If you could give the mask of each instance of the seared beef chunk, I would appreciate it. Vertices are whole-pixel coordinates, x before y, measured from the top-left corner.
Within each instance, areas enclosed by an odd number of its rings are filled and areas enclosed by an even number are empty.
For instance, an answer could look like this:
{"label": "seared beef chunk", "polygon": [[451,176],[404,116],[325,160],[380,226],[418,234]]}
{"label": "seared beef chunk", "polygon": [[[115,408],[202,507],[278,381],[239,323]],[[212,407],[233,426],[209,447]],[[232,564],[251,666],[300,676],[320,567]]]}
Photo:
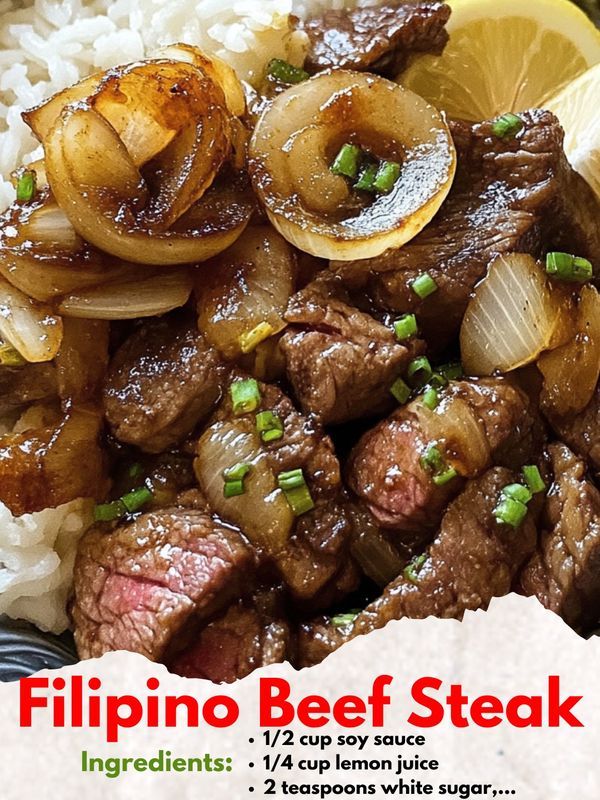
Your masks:
{"label": "seared beef chunk", "polygon": [[412,532],[436,526],[449,499],[462,489],[462,479],[458,477],[441,486],[434,483],[432,470],[423,466],[422,459],[429,447],[436,446],[448,465],[453,465],[461,476],[472,478],[489,468],[492,463],[520,467],[534,448],[536,440],[536,425],[527,396],[509,382],[500,378],[453,382],[440,395],[441,403],[433,412],[425,408],[420,398],[401,408],[362,437],[352,453],[348,467],[349,485],[366,504],[380,525],[389,528]]}
{"label": "seared beef chunk", "polygon": [[106,417],[117,439],[123,442],[135,445],[148,452],[160,452],[175,444],[191,432],[197,423],[208,415],[220,396],[226,372],[216,351],[207,344],[192,318],[170,316],[144,323],[120,348],[111,362],[104,390],[104,398]]}
{"label": "seared beef chunk", "polygon": [[29,404],[37,401],[48,400],[57,397],[58,391],[56,370],[53,363],[44,363],[36,364],[32,363],[17,367],[0,367],[0,418]]}
{"label": "seared beef chunk", "polygon": [[293,297],[286,312],[286,320],[292,324],[282,339],[281,345],[286,357],[288,378],[304,411],[315,414],[323,424],[340,423],[385,411],[392,403],[390,388],[395,379],[404,372],[410,358],[422,349],[419,342],[407,348],[398,342],[393,331],[366,314],[348,304],[344,290],[337,281],[317,280]]}
{"label": "seared beef chunk", "polygon": [[371,8],[348,10],[328,10],[304,23],[303,27],[309,38],[309,50],[305,66],[308,71],[314,73],[329,68],[342,68],[375,72],[394,78],[403,67],[409,55],[415,52],[428,52],[441,53],[448,39],[445,25],[450,15],[450,8],[447,4],[433,0],[409,0],[404,2],[393,2]]}
{"label": "seared beef chunk", "polygon": [[[297,600],[324,603],[343,595],[354,587],[356,572],[348,556],[350,527],[337,457],[331,441],[314,419],[298,413],[288,398],[275,386],[259,384],[261,398],[259,407],[249,413],[235,414],[229,392],[198,443],[195,467],[200,487],[216,513],[240,527],[252,542],[263,551]],[[315,507],[296,517],[284,493],[278,488],[277,475],[299,468],[302,472]],[[244,479],[244,493],[238,496],[224,497],[223,471],[240,463],[249,464],[250,470]],[[283,432],[282,438],[264,443],[257,430],[256,413],[269,410],[281,421]]]}
{"label": "seared beef chunk", "polygon": [[[443,349],[458,330],[473,287],[484,275],[493,255],[514,252],[540,253],[542,245],[588,257],[600,265],[599,202],[587,184],[569,165],[563,150],[563,130],[550,112],[534,110],[520,115],[525,125],[516,137],[499,138],[492,133],[492,121],[479,124],[453,123],[452,130],[458,153],[457,175],[450,195],[432,222],[414,239],[403,247],[376,258],[346,264],[336,262],[333,267],[362,290],[366,288],[377,307],[396,312],[414,311],[417,315],[420,329],[432,347]],[[438,286],[435,293],[421,301],[411,287],[413,280],[427,270]]]}
{"label": "seared beef chunk", "polygon": [[468,484],[465,490],[448,508],[436,538],[422,562],[417,562],[388,586],[380,597],[359,614],[352,625],[336,629],[327,618],[301,627],[299,643],[300,665],[307,666],[317,663],[348,640],[386,625],[389,621],[404,618],[425,618],[429,616],[461,619],[465,611],[486,608],[493,597],[505,595],[510,591],[515,575],[535,548],[536,532],[531,512],[518,530],[497,522],[493,513],[504,486],[519,480],[517,474],[504,468],[495,468]]}
{"label": "seared beef chunk", "polygon": [[568,416],[563,418],[553,417],[550,421],[553,428],[561,439],[579,456],[587,460],[590,466],[596,474],[600,474],[600,384],[599,384],[588,406],[578,414]]}
{"label": "seared beef chunk", "polygon": [[185,677],[208,679],[216,683],[230,683],[251,673],[254,669],[285,661],[288,653],[290,633],[287,623],[278,616],[274,617],[253,603],[241,601],[231,606],[224,615],[209,623],[199,634],[195,642],[187,649],[178,655],[169,666],[170,671]]}
{"label": "seared beef chunk", "polygon": [[156,661],[183,647],[187,637],[195,634],[195,627],[252,588],[253,552],[237,529],[227,526],[205,513],[192,510],[165,510],[142,515],[130,524],[123,524],[110,533],[98,527],[87,533],[79,545],[74,576],[75,597],[73,611],[77,649],[81,658],[99,656],[108,651],[122,649],[140,653]]}
{"label": "seared beef chunk", "polygon": [[521,590],[527,595],[536,595],[543,605],[563,617],[568,624],[578,628],[596,625],[600,620],[600,492],[585,476],[585,466],[564,444],[556,444],[549,447],[554,476],[554,483],[547,499],[538,549],[524,569],[520,579]]}

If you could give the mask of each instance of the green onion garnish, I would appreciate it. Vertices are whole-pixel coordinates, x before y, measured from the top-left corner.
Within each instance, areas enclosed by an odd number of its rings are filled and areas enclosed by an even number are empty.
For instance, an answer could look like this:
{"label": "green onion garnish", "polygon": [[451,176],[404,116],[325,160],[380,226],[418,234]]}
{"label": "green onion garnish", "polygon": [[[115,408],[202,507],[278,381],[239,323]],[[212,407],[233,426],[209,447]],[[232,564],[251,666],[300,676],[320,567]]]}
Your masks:
{"label": "green onion garnish", "polygon": [[401,167],[397,162],[391,161],[383,161],[380,165],[373,184],[375,190],[382,193],[389,193],[393,188],[400,175]]}
{"label": "green onion garnish", "polygon": [[430,386],[437,389],[446,387],[448,384],[448,380],[442,373],[438,371],[434,371],[431,376],[429,382]]}
{"label": "green onion garnish", "polygon": [[420,275],[412,282],[411,287],[414,293],[421,299],[425,299],[436,291],[438,287],[435,281],[428,272],[425,272]]}
{"label": "green onion garnish", "polygon": [[404,341],[417,333],[418,328],[415,314],[405,314],[394,322],[394,330],[398,341]]}
{"label": "green onion garnish", "polygon": [[464,376],[464,371],[462,365],[458,362],[454,362],[439,366],[437,371],[446,379],[446,382],[453,380],[457,380]]}
{"label": "green onion garnish", "polygon": [[285,491],[303,486],[305,482],[302,469],[298,468],[290,471],[280,473],[277,478],[279,488]]}
{"label": "green onion garnish", "polygon": [[593,267],[590,261],[584,258],[560,252],[549,252],[546,257],[546,273],[561,280],[576,282],[585,282],[593,277]]}
{"label": "green onion garnish", "polygon": [[546,489],[546,485],[537,466],[533,465],[526,465],[522,470],[524,479],[528,487],[532,494],[540,493]]}
{"label": "green onion garnish", "polygon": [[223,470],[223,477],[226,482],[233,481],[243,480],[252,468],[250,464],[240,462],[229,468]]}
{"label": "green onion garnish", "polygon": [[331,623],[334,627],[339,628],[348,626],[353,623],[360,612],[360,610],[354,610],[354,609],[345,613],[341,613],[336,615],[331,619]]}
{"label": "green onion garnish", "polygon": [[137,462],[130,465],[127,471],[128,477],[135,479],[139,478],[143,475],[144,471],[142,464]]}
{"label": "green onion garnish", "polygon": [[224,497],[227,498],[244,494],[245,490],[244,487],[243,480],[227,480],[224,482],[223,491]]}
{"label": "green onion garnish", "polygon": [[442,472],[433,476],[432,480],[436,486],[444,486],[455,478],[458,474],[455,468],[450,467]]}
{"label": "green onion garnish", "polygon": [[430,410],[434,410],[438,406],[439,402],[439,395],[437,389],[430,387],[424,392],[422,398],[422,402],[424,406]]}
{"label": "green onion garnish", "polygon": [[524,127],[524,122],[516,114],[510,113],[506,113],[494,122],[492,126],[492,133],[500,138],[515,137]]}
{"label": "green onion garnish", "polygon": [[355,189],[363,191],[374,191],[374,185],[378,170],[377,165],[373,163],[370,163],[361,170],[358,181],[354,185]]}
{"label": "green onion garnish", "polygon": [[306,80],[311,76],[304,70],[291,64],[283,59],[275,58],[270,61],[267,68],[267,75],[283,83],[292,84],[297,84]]}
{"label": "green onion garnish", "polygon": [[509,497],[526,505],[532,498],[532,493],[528,487],[518,483],[507,485],[503,490],[502,493],[505,497]]}
{"label": "green onion garnish", "polygon": [[132,514],[140,510],[148,501],[152,499],[153,495],[152,491],[147,486],[143,486],[132,490],[132,491],[122,496],[120,499],[127,512]]}
{"label": "green onion garnish", "polygon": [[494,514],[497,522],[507,524],[516,529],[523,521],[527,514],[527,506],[522,502],[502,494],[499,503],[494,510]]}
{"label": "green onion garnish", "polygon": [[260,435],[263,442],[268,443],[282,438],[284,431],[283,423],[279,416],[271,411],[264,411],[256,414],[256,428]]}
{"label": "green onion garnish", "polygon": [[403,572],[405,578],[412,583],[417,584],[418,582],[418,576],[421,569],[427,560],[427,554],[423,554],[418,556],[413,557],[409,563],[405,568]]}
{"label": "green onion garnish", "polygon": [[128,512],[121,500],[116,500],[111,502],[96,505],[94,509],[94,522],[108,522],[117,520],[124,516]]}
{"label": "green onion garnish", "polygon": [[273,327],[270,323],[263,321],[256,326],[250,331],[242,334],[239,339],[241,351],[245,354],[252,352],[260,343],[271,336],[275,332]]}
{"label": "green onion garnish", "polygon": [[432,376],[433,372],[429,359],[425,356],[420,356],[411,361],[408,367],[407,376],[414,386],[422,386],[427,383]]}
{"label": "green onion garnish", "polygon": [[36,191],[36,173],[32,170],[25,170],[19,177],[17,181],[16,192],[16,198],[18,202],[28,202],[32,200]]}
{"label": "green onion garnish", "polygon": [[421,458],[420,461],[423,468],[430,471],[440,471],[444,468],[445,464],[442,454],[436,445],[429,445],[427,449]]}
{"label": "green onion garnish", "polygon": [[391,393],[400,405],[404,405],[408,400],[411,394],[411,389],[402,378],[397,378],[392,385],[390,389]]}
{"label": "green onion garnish", "polygon": [[331,170],[334,174],[343,176],[355,180],[358,175],[362,153],[361,147],[346,142],[341,148],[331,166]]}
{"label": "green onion garnish", "polygon": [[257,381],[253,378],[234,381],[230,387],[230,393],[233,405],[233,411],[235,415],[239,415],[254,411],[259,406],[261,398]]}
{"label": "green onion garnish", "polygon": [[0,341],[0,366],[15,367],[22,366],[27,363],[17,350],[7,343]]}

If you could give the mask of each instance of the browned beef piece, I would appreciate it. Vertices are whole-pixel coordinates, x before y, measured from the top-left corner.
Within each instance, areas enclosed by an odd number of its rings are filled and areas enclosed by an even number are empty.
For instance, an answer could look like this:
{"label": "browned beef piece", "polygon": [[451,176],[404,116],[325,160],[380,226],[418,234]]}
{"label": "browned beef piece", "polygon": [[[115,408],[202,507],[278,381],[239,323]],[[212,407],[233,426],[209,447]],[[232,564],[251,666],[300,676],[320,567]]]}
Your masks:
{"label": "browned beef piece", "polygon": [[29,404],[33,402],[57,398],[58,392],[56,369],[53,363],[41,363],[39,364],[28,364],[18,367],[0,367],[0,417]]}
{"label": "browned beef piece", "polygon": [[344,68],[378,73],[394,78],[404,66],[409,55],[415,52],[441,53],[449,37],[444,27],[450,16],[450,8],[447,4],[433,0],[409,0],[404,2],[393,2],[371,8],[348,10],[328,10],[304,23],[303,27],[309,38],[309,50],[305,67],[313,73],[329,68]]}
{"label": "browned beef piece", "polygon": [[370,316],[349,305],[347,296],[339,281],[316,280],[290,299],[285,319],[292,324],[282,339],[281,346],[286,357],[287,374],[297,399],[305,412],[315,414],[323,424],[336,424],[383,412],[392,406],[391,386],[395,379],[404,372],[409,360],[417,353],[422,352],[421,342],[414,342],[408,348],[398,342],[393,331]]}
{"label": "browned beef piece", "polygon": [[[259,547],[297,601],[314,603],[323,607],[354,589],[359,575],[349,555],[351,525],[347,508],[347,498],[342,485],[339,464],[331,441],[314,418],[298,413],[289,399],[276,386],[260,383],[261,404],[254,412],[235,416],[228,393],[199,441],[195,466],[200,486],[216,514],[240,527],[252,542]],[[215,475],[215,464],[224,453],[231,452],[229,465],[241,460],[254,464],[254,472],[245,479],[251,490],[254,480],[260,480],[260,489],[254,498],[249,490],[241,499],[223,497],[221,474]],[[276,476],[280,473],[301,468],[314,502],[314,509],[294,518],[277,488]],[[283,423],[284,432],[281,439],[265,444],[261,442],[256,431],[256,413],[262,410],[272,411]],[[266,497],[273,510],[268,522],[262,513]],[[235,452],[225,450],[231,440],[241,443]]]}
{"label": "browned beef piece", "polygon": [[207,344],[192,318],[168,316],[161,319],[146,322],[125,341],[112,360],[104,389],[104,400],[106,416],[116,438],[123,442],[135,445],[148,452],[160,452],[175,444],[191,432],[197,423],[208,415],[219,399],[227,373],[216,351]]}
{"label": "browned beef piece", "polygon": [[[348,481],[351,488],[366,504],[380,525],[387,528],[411,532],[436,527],[448,501],[461,490],[464,481],[458,477],[441,487],[434,484],[432,472],[422,465],[421,459],[429,446],[435,444],[444,455],[448,463],[456,466],[460,475],[471,479],[495,463],[521,466],[528,455],[537,448],[536,424],[527,395],[505,380],[500,378],[453,382],[440,395],[441,401],[434,413],[425,409],[420,398],[401,408],[362,437],[351,455],[348,466]],[[453,409],[450,423],[446,412],[449,402]]]}
{"label": "browned beef piece", "polygon": [[109,651],[122,649],[140,653],[155,661],[165,658],[172,649],[181,649],[187,637],[193,635],[198,626],[251,588],[255,557],[252,550],[237,529],[222,523],[208,514],[199,511],[176,509],[144,514],[131,523],[119,526],[111,533],[100,527],[93,528],[81,541],[75,566],[73,615],[77,648],[81,658],[95,657]]}
{"label": "browned beef piece", "polygon": [[585,465],[564,444],[553,444],[549,448],[554,476],[552,488],[547,497],[542,524],[542,531],[537,550],[520,575],[520,587],[526,595],[536,595],[543,605],[563,617],[567,623],[576,628],[587,628],[600,622],[600,492],[585,476]]}
{"label": "browned beef piece", "polygon": [[194,643],[183,652],[179,654],[169,666],[170,671],[185,677],[208,679],[216,683],[230,683],[249,674],[257,668],[285,661],[288,653],[289,641],[289,627],[283,619],[273,617],[252,603],[240,601],[229,608],[224,615],[211,622],[202,630]]}
{"label": "browned beef piece", "polygon": [[[498,254],[513,252],[541,253],[543,248],[568,250],[589,258],[600,266],[600,233],[596,222],[600,214],[600,203],[584,180],[569,166],[563,150],[563,132],[556,118],[547,111],[533,110],[520,115],[526,126],[515,138],[499,138],[492,133],[492,122],[477,124],[453,123],[452,130],[458,153],[457,175],[449,196],[432,222],[413,240],[401,248],[376,258],[344,264],[335,261],[333,268],[363,292],[367,290],[376,306],[394,312],[416,312],[422,332],[432,348],[443,349],[458,330],[473,287],[484,275],[491,259]],[[411,288],[413,280],[424,271],[430,272],[439,290],[421,301]]]}
{"label": "browned beef piece", "polygon": [[510,591],[516,574],[534,550],[536,539],[535,525],[530,512],[518,530],[497,522],[494,513],[501,491],[505,486],[518,480],[517,474],[504,468],[494,468],[481,477],[468,483],[464,491],[448,508],[436,538],[430,547],[422,564],[414,566],[412,573],[402,575],[388,585],[382,595],[357,616],[353,624],[343,628],[335,628],[327,617],[302,626],[299,639],[300,667],[317,663],[348,640],[384,626],[390,621],[405,617],[422,619],[431,616],[461,619],[465,611],[486,608],[493,597],[505,595]]}
{"label": "browned beef piece", "polygon": [[600,384],[599,384],[588,406],[578,414],[573,414],[562,418],[553,416],[550,422],[557,435],[579,456],[586,459],[595,474],[600,473]]}

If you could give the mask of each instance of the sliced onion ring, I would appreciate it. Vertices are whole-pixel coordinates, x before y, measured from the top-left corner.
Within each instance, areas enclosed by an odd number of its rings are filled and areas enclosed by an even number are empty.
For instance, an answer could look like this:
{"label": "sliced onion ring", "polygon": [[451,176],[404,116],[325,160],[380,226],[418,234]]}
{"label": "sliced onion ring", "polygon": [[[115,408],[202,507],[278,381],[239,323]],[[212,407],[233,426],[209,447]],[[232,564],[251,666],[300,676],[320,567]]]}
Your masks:
{"label": "sliced onion ring", "polygon": [[62,320],[51,312],[48,307],[37,304],[5,280],[0,277],[0,336],[16,349],[25,360],[35,363],[49,361],[55,357],[61,345],[63,330]]}
{"label": "sliced onion ring", "polygon": [[491,263],[485,278],[477,285],[462,322],[460,337],[462,362],[467,374],[478,376],[493,375],[496,371],[507,372],[534,362],[542,352],[557,346],[564,341],[568,318],[572,306],[559,290],[551,285],[542,267],[529,255],[512,254],[498,257]]}
{"label": "sliced onion ring", "polygon": [[[432,219],[450,190],[455,171],[456,155],[450,132],[442,116],[417,95],[383,78],[341,70],[321,74],[282,93],[261,116],[250,144],[250,167],[255,189],[265,206],[271,222],[296,247],[315,256],[337,260],[353,260],[374,257],[391,248],[397,248],[412,238]],[[350,190],[344,178],[331,174],[330,166],[341,146],[350,139],[380,158],[396,160],[402,164],[401,174],[390,193],[375,195],[369,202],[360,204],[356,193]]]}

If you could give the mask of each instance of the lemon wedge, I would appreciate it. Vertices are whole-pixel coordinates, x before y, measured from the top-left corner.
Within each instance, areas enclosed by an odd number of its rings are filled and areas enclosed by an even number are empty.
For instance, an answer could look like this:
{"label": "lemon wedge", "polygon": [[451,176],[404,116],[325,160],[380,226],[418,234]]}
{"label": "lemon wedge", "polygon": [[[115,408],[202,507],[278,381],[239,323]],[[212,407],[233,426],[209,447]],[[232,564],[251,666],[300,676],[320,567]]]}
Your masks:
{"label": "lemon wedge", "polygon": [[565,150],[572,165],[587,181],[600,198],[600,63],[587,71],[548,101],[545,106],[556,114],[565,130]]}
{"label": "lemon wedge", "polygon": [[583,12],[569,0],[450,0],[452,12],[448,27],[450,40],[441,56],[424,55],[416,58],[399,81],[453,118],[479,121],[492,118],[505,112],[516,112],[542,105],[563,87],[600,61],[600,32]]}

